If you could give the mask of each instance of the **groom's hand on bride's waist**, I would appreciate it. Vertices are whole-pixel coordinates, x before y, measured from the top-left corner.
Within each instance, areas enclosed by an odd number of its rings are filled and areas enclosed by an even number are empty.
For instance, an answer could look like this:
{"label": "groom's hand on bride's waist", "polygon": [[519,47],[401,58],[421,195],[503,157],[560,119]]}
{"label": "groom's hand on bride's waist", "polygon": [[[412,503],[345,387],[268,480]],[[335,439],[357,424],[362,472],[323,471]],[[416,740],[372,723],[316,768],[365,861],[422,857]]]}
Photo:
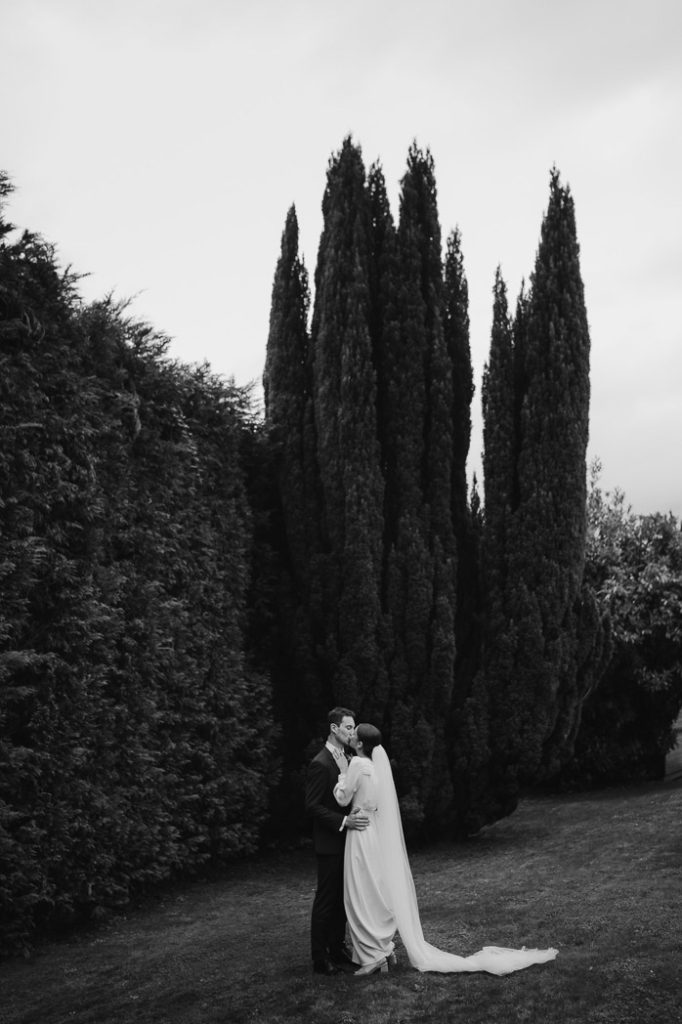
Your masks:
{"label": "groom's hand on bride's waist", "polygon": [[345,821],[345,828],[353,830],[364,830],[370,823],[369,818],[365,811],[361,808],[357,808],[352,811],[350,815],[348,815]]}

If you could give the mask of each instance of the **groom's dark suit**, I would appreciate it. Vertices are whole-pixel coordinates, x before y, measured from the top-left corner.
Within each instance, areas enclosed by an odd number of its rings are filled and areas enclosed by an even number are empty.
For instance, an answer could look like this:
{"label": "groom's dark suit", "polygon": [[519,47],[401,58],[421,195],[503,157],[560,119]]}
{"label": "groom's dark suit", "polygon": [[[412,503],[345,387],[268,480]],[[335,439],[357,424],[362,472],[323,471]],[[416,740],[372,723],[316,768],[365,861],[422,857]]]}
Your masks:
{"label": "groom's dark suit", "polygon": [[346,919],[343,895],[343,862],[346,833],[343,824],[346,814],[334,798],[333,793],[340,771],[337,761],[326,746],[311,761],[307,774],[305,800],[306,810],[313,820],[313,839],[318,869],[317,887],[313,904],[311,923],[311,951],[314,962],[341,959],[345,936]]}

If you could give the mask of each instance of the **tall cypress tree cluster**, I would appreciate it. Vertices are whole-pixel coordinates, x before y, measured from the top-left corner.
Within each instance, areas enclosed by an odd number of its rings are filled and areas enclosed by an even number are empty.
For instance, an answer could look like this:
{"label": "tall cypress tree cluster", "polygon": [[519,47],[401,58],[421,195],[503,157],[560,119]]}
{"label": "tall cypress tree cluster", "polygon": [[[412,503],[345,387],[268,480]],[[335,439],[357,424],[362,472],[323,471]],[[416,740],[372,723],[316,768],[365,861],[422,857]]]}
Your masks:
{"label": "tall cypress tree cluster", "polygon": [[[267,425],[273,437],[279,436],[283,408],[295,410],[294,443],[279,442],[277,457],[285,541],[284,560],[295,578],[293,619],[307,624],[308,649],[291,652],[291,700],[296,707],[298,681],[312,665],[327,706],[340,701],[381,726],[393,748],[401,747],[400,776],[407,826],[419,828],[427,817],[443,818],[451,809],[446,730],[454,677],[458,537],[466,535],[466,468],[472,391],[466,287],[457,235],[449,241],[447,269],[443,265],[433,160],[413,144],[402,183],[399,224],[394,226],[381,168],[375,164],[366,175],[360,149],[347,139],[330,162],[323,204],[324,223],[315,276],[315,297],[309,341],[298,301],[296,353],[307,351],[306,359],[287,359],[290,343],[282,314],[283,282],[295,279],[287,268],[296,266],[289,215],[275,281],[265,380]],[[308,530],[305,559],[297,568],[291,531]],[[297,467],[304,464],[310,469],[308,491]],[[320,722],[307,715],[311,736]]]}
{"label": "tall cypress tree cluster", "polygon": [[275,282],[266,374],[267,418],[272,437],[288,422],[292,432],[278,450],[284,563],[291,571],[289,623],[301,625],[281,688],[300,709],[299,693],[316,692],[318,701],[302,719],[312,732],[322,705],[343,702],[381,726],[392,749],[401,751],[397,771],[407,828],[472,830],[514,808],[521,780],[553,772],[572,750],[584,696],[602,670],[603,631],[594,598],[583,583],[589,378],[589,341],[572,198],[554,171],[529,293],[522,292],[512,321],[502,274],[495,277],[491,355],[483,380],[485,504],[483,522],[468,506],[466,474],[473,386],[469,341],[468,299],[459,232],[451,233],[442,256],[433,160],[414,144],[409,151],[397,225],[393,223],[380,166],[365,174],[360,150],[348,138],[329,166],[309,337],[300,274],[290,213]]}
{"label": "tall cypress tree cluster", "polygon": [[585,551],[586,454],[589,404],[589,340],[572,197],[555,170],[551,176],[549,201],[529,293],[521,295],[512,329],[507,312],[505,288],[497,273],[491,353],[484,384],[485,438],[485,517],[484,548],[486,615],[483,667],[495,772],[503,778],[507,800],[513,800],[519,778],[531,779],[556,768],[572,749],[584,697],[599,675],[603,633],[594,598],[583,582]]}

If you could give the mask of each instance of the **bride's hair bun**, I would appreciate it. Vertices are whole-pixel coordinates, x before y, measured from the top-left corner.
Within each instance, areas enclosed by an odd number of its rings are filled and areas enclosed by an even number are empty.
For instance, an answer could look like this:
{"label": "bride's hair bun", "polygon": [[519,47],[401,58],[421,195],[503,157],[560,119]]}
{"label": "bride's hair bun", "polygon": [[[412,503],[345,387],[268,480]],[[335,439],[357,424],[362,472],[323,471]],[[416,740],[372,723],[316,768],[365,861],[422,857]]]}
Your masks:
{"label": "bride's hair bun", "polygon": [[363,745],[363,753],[371,757],[373,749],[382,743],[382,736],[380,730],[373,725],[368,723],[361,723],[355,728],[356,735],[361,741]]}

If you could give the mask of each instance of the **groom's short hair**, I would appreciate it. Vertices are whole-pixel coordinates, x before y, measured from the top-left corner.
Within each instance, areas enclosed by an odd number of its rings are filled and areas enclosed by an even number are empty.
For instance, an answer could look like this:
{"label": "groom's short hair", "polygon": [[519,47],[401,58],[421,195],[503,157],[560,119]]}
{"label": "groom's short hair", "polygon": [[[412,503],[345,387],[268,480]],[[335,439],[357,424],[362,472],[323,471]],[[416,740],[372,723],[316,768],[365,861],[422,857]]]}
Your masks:
{"label": "groom's short hair", "polygon": [[355,719],[355,715],[353,711],[344,707],[337,706],[328,713],[328,724],[330,728],[332,724],[340,725],[344,717],[350,717]]}

